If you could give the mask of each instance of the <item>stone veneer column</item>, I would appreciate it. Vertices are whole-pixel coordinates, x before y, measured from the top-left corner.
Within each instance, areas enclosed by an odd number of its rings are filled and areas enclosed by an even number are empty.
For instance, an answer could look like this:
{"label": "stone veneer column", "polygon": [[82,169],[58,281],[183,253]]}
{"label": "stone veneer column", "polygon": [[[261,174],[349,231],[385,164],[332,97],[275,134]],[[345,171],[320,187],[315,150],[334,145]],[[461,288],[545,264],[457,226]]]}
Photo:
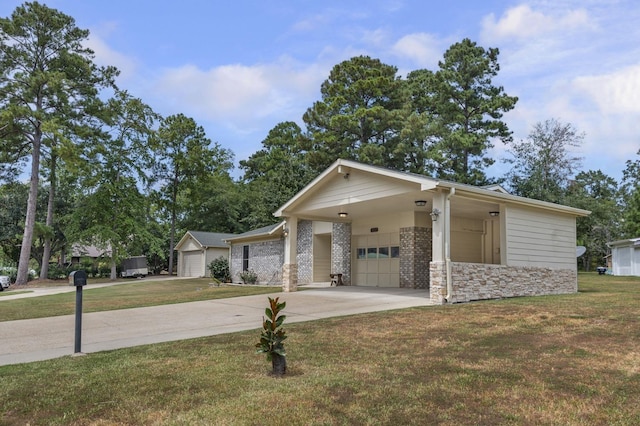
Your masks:
{"label": "stone veneer column", "polygon": [[435,304],[442,304],[446,303],[445,297],[447,293],[446,282],[446,263],[442,261],[432,261],[430,264],[430,300]]}
{"label": "stone veneer column", "polygon": [[332,231],[331,254],[331,273],[342,273],[342,280],[344,285],[351,285],[351,223],[333,223]]}
{"label": "stone veneer column", "polygon": [[411,288],[428,289],[430,284],[430,276],[429,265],[432,256],[431,229],[422,227],[406,227],[400,229],[400,288]]}
{"label": "stone veneer column", "polygon": [[283,292],[290,292],[297,291],[298,277],[297,279],[298,273],[298,268],[297,264],[284,264],[282,272],[283,282]]}

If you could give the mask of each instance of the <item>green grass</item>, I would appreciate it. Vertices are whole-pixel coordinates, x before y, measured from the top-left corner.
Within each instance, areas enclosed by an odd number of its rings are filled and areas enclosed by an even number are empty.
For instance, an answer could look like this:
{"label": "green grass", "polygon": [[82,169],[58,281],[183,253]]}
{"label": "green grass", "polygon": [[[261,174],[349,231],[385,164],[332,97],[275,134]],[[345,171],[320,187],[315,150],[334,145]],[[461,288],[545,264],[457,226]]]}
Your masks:
{"label": "green grass", "polygon": [[[211,286],[209,277],[197,279],[164,280],[136,280],[129,284],[120,284],[108,287],[92,288],[90,284],[83,289],[83,313],[169,304],[269,293],[280,291],[280,287],[238,286]],[[2,301],[0,305],[0,321],[7,321],[34,318],[40,318],[63,315],[69,315],[75,313],[75,290],[71,292],[45,296]],[[6,294],[18,294],[15,290]]]}
{"label": "green grass", "polygon": [[25,293],[29,293],[33,292],[29,290],[15,291],[10,291],[5,289],[4,291],[0,293],[0,298],[4,296],[10,296]]}
{"label": "green grass", "polygon": [[640,279],[581,274],[579,294],[510,299],[368,314],[286,325],[289,373],[282,379],[271,377],[264,356],[253,353],[260,331],[246,332],[132,348],[26,364],[0,367],[0,424],[61,425],[399,425],[640,425]]}

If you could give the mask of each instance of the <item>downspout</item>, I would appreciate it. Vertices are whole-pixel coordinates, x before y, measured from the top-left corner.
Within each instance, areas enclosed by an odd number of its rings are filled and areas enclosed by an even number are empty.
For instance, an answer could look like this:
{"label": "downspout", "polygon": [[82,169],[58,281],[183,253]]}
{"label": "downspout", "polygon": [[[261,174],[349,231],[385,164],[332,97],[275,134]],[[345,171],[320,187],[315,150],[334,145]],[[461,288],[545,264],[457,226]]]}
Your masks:
{"label": "downspout", "polygon": [[447,292],[445,299],[448,303],[450,300],[453,295],[453,290],[451,272],[450,245],[451,218],[450,211],[450,199],[455,193],[455,188],[451,187],[449,193],[445,200],[445,210],[444,214],[445,226],[445,269]]}

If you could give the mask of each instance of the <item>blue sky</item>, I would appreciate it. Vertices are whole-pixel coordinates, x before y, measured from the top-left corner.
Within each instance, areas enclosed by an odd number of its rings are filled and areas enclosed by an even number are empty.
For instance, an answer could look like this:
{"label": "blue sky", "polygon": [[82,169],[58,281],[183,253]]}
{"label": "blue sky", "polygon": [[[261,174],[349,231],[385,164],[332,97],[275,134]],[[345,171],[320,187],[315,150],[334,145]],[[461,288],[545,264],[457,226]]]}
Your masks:
{"label": "blue sky", "polygon": [[[88,44],[96,53],[96,63],[116,66],[122,71],[117,83],[165,116],[182,113],[194,118],[206,131],[209,138],[234,151],[236,162],[259,150],[269,130],[281,121],[295,121],[302,125],[302,114],[320,97],[319,88],[333,66],[356,55],[370,55],[398,68],[401,75],[420,68],[434,69],[448,47],[466,37],[485,47],[499,47],[501,71],[495,83],[504,86],[506,93],[520,97],[517,106],[503,117],[518,140],[525,139],[535,123],[553,117],[586,134],[581,151],[584,171],[598,169],[619,180],[627,159],[635,160],[640,144],[640,6],[636,0],[546,0],[516,1],[502,0],[433,2],[421,0],[230,1],[186,0],[179,2],[163,0],[52,0],[42,2],[75,18],[78,26],[92,32]],[[4,0],[0,5],[0,16],[7,17],[22,1]],[[500,176],[507,170],[499,161],[488,171],[491,176]],[[497,160],[505,156],[504,147],[498,144],[490,154]]]}

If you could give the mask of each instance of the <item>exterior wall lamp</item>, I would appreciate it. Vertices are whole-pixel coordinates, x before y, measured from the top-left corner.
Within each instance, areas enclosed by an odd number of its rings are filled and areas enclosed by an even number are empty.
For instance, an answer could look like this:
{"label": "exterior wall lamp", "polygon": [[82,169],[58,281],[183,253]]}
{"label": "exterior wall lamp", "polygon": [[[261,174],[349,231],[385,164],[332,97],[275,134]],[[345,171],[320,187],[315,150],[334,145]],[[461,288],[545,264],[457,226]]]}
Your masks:
{"label": "exterior wall lamp", "polygon": [[427,202],[426,200],[417,200],[416,199],[415,204],[418,207],[422,207],[426,206]]}
{"label": "exterior wall lamp", "polygon": [[499,216],[499,211],[490,211],[489,214],[491,217],[495,217]]}
{"label": "exterior wall lamp", "polygon": [[434,208],[430,214],[432,221],[437,221],[438,218],[441,213],[440,209]]}
{"label": "exterior wall lamp", "polygon": [[348,213],[346,212],[339,212],[338,215],[340,218],[346,218],[348,215]]}

